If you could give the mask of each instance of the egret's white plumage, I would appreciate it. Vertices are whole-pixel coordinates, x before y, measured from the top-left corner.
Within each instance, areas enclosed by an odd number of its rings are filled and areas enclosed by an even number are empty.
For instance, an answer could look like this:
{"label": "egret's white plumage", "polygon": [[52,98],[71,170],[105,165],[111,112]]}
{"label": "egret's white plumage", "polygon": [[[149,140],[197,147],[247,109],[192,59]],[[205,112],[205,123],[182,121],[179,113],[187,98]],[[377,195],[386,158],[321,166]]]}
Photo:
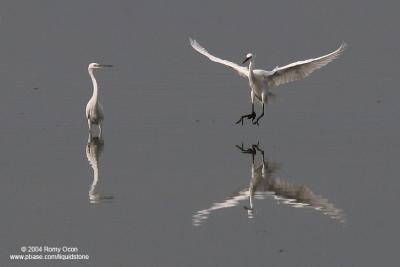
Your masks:
{"label": "egret's white plumage", "polygon": [[272,87],[284,84],[293,81],[302,79],[306,77],[316,70],[324,66],[342,54],[346,48],[346,44],[342,43],[338,49],[326,55],[319,57],[292,63],[282,67],[277,67],[271,71],[268,71],[260,69],[254,69],[255,57],[253,54],[247,54],[243,63],[250,62],[248,67],[241,66],[235,63],[217,57],[212,55],[195,40],[190,38],[191,46],[198,52],[210,59],[210,60],[227,66],[238,72],[239,75],[248,79],[251,91],[252,113],[241,117],[241,119],[236,123],[243,122],[244,118],[250,118],[254,121],[255,117],[254,106],[254,99],[256,98],[263,104],[263,111],[253,124],[258,124],[258,120],[264,115],[264,106],[267,102],[270,94],[269,89]]}
{"label": "egret's white plumage", "polygon": [[96,63],[90,63],[88,67],[88,71],[92,81],[93,85],[93,94],[86,107],[86,118],[88,122],[89,131],[90,137],[92,133],[92,125],[98,125],[99,127],[99,134],[101,137],[102,129],[102,122],[104,118],[104,115],[102,106],[99,100],[98,84],[96,79],[94,75],[94,70],[106,67],[112,67],[112,65],[103,65]]}

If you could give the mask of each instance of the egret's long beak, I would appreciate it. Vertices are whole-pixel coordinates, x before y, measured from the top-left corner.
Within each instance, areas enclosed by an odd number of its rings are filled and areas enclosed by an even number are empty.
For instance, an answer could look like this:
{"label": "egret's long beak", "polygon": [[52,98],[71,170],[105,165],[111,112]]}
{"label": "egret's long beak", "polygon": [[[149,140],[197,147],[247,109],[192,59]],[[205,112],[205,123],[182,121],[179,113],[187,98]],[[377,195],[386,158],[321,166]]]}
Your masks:
{"label": "egret's long beak", "polygon": [[247,58],[241,63],[244,64],[252,58],[250,57]]}
{"label": "egret's long beak", "polygon": [[102,64],[98,66],[102,68],[105,67],[113,67],[113,65],[105,65]]}

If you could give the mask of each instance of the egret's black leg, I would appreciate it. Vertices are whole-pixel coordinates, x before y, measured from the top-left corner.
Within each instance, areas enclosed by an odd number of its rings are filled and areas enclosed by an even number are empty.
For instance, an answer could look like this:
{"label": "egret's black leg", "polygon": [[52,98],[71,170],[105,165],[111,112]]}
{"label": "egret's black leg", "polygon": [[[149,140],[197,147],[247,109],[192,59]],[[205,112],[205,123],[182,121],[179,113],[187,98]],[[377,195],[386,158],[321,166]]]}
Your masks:
{"label": "egret's black leg", "polygon": [[256,117],[256,114],[254,110],[254,101],[252,104],[252,112],[249,114],[244,115],[242,116],[241,117],[236,123],[237,125],[238,123],[239,125],[240,121],[243,126],[243,122],[244,118],[251,119],[252,119],[253,122]]}
{"label": "egret's black leg", "polygon": [[265,106],[264,101],[262,104],[262,112],[260,116],[252,123],[255,125],[259,125],[259,121],[261,117],[262,118],[264,116]]}

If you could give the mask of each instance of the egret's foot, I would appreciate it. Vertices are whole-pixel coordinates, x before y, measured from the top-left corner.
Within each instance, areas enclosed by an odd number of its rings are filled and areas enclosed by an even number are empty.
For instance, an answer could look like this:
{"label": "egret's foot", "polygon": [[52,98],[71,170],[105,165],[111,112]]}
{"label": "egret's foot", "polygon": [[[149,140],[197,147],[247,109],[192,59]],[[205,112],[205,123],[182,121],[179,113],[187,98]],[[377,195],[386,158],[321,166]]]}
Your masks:
{"label": "egret's foot", "polygon": [[259,127],[259,121],[264,115],[265,114],[261,114],[254,122],[253,120],[253,125],[258,125]]}
{"label": "egret's foot", "polygon": [[243,206],[244,209],[249,211],[253,211],[253,208],[247,206]]}
{"label": "egret's foot", "polygon": [[250,114],[249,114],[247,118],[250,119],[252,119],[253,122],[256,117],[256,113],[254,111]]}
{"label": "egret's foot", "polygon": [[243,122],[244,118],[251,119],[253,122],[256,117],[256,113],[253,111],[252,113],[245,115],[241,116],[241,118],[235,123],[238,124],[241,122],[241,123],[243,126]]}
{"label": "egret's foot", "polygon": [[239,124],[241,121],[242,126],[243,124],[243,117],[242,117],[234,124]]}

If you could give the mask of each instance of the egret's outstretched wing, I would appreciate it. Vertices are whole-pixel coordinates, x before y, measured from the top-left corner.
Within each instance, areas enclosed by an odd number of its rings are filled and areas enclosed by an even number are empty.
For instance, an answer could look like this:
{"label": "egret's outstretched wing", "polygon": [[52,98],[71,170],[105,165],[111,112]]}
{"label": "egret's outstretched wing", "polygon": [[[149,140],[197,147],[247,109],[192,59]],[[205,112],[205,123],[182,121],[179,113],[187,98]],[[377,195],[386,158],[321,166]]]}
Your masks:
{"label": "egret's outstretched wing", "polygon": [[282,67],[277,67],[270,73],[266,74],[267,78],[268,86],[276,86],[297,80],[302,79],[306,77],[316,70],[326,65],[333,60],[340,56],[344,51],[346,47],[346,43],[342,43],[338,49],[333,52],[326,55],[320,57],[292,63]]}
{"label": "egret's outstretched wing", "polygon": [[216,57],[212,55],[195,40],[189,38],[191,46],[198,52],[202,54],[211,60],[211,61],[219,63],[227,66],[235,70],[239,73],[240,76],[248,78],[248,73],[249,73],[247,68],[239,65],[235,63]]}

